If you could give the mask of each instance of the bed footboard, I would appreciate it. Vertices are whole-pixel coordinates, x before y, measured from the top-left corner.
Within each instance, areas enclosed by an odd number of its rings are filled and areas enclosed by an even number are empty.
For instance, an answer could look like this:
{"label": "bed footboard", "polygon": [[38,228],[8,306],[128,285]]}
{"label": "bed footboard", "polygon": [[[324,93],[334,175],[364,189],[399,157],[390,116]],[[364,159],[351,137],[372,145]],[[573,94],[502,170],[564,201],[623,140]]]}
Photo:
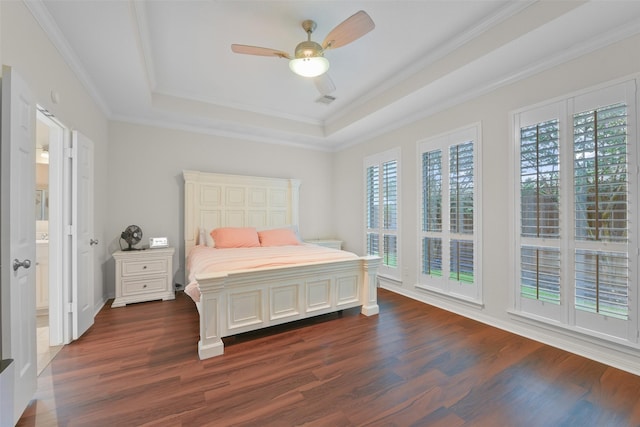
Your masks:
{"label": "bed footboard", "polygon": [[381,258],[368,256],[353,260],[317,263],[229,273],[197,276],[201,295],[199,304],[200,324],[200,340],[198,344],[198,352],[200,360],[224,354],[223,337],[259,329],[354,307],[361,306],[361,313],[367,316],[378,314],[377,293],[377,271]]}

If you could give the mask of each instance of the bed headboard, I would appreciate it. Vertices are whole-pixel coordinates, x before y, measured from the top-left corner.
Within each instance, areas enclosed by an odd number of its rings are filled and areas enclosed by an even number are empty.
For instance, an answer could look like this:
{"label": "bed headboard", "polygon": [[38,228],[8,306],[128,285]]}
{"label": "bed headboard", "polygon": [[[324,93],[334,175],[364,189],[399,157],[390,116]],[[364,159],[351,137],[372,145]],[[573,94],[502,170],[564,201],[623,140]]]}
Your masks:
{"label": "bed headboard", "polygon": [[185,202],[184,207],[185,229],[185,258],[198,242],[199,230],[203,228],[207,234],[216,227],[252,227],[261,228],[291,225],[297,227],[299,218],[299,193],[300,181],[296,179],[289,179],[232,175],[191,171],[183,171],[185,186]]}

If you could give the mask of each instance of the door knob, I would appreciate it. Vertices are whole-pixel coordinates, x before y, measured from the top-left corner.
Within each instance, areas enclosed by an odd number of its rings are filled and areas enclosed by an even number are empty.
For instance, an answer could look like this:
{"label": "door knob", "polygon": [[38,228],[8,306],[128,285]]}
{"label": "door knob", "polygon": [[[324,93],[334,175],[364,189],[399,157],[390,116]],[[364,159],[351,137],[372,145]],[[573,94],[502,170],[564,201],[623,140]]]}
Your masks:
{"label": "door knob", "polygon": [[96,245],[99,243],[98,239],[90,239],[90,244],[91,246]]}
{"label": "door knob", "polygon": [[25,260],[21,262],[17,259],[14,259],[13,264],[13,270],[16,271],[21,267],[23,267],[26,269],[30,268],[31,264],[31,262],[29,259],[25,259]]}

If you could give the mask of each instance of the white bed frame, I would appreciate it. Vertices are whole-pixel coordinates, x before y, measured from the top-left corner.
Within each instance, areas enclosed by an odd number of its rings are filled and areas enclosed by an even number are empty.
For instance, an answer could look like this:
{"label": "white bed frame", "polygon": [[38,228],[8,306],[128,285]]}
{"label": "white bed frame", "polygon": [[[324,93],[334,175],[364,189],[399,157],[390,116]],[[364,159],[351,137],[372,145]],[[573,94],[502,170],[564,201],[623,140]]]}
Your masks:
{"label": "white bed frame", "polygon": [[[366,256],[358,259],[342,261],[323,262],[236,272],[196,275],[202,297],[197,305],[200,317],[200,338],[198,349],[200,360],[224,354],[223,337],[359,306],[362,314],[369,316],[378,314],[376,290],[377,285],[376,274],[380,261],[379,257]],[[185,190],[185,258],[198,241],[201,228],[207,232],[217,227],[254,227],[258,229],[285,226],[298,226],[299,180],[216,174],[184,170]]]}

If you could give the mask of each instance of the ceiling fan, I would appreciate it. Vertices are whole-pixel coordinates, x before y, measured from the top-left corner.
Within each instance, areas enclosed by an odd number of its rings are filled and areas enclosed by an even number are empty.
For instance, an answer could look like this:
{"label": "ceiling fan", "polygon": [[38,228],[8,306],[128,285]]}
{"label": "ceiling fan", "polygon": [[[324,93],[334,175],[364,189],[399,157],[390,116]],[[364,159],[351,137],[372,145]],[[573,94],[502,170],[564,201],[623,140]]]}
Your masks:
{"label": "ceiling fan", "polygon": [[336,86],[326,73],[329,67],[329,62],[324,56],[325,51],[344,46],[360,38],[375,28],[374,22],[366,12],[361,10],[348,18],[331,30],[324,40],[321,45],[311,40],[311,35],[316,28],[316,23],[312,20],[306,20],[302,22],[302,27],[307,34],[307,40],[300,43],[296,46],[293,58],[286,52],[269,48],[236,44],[231,45],[232,51],[236,53],[289,59],[290,69],[296,74],[314,79],[314,83],[321,94],[325,95],[334,91]]}

